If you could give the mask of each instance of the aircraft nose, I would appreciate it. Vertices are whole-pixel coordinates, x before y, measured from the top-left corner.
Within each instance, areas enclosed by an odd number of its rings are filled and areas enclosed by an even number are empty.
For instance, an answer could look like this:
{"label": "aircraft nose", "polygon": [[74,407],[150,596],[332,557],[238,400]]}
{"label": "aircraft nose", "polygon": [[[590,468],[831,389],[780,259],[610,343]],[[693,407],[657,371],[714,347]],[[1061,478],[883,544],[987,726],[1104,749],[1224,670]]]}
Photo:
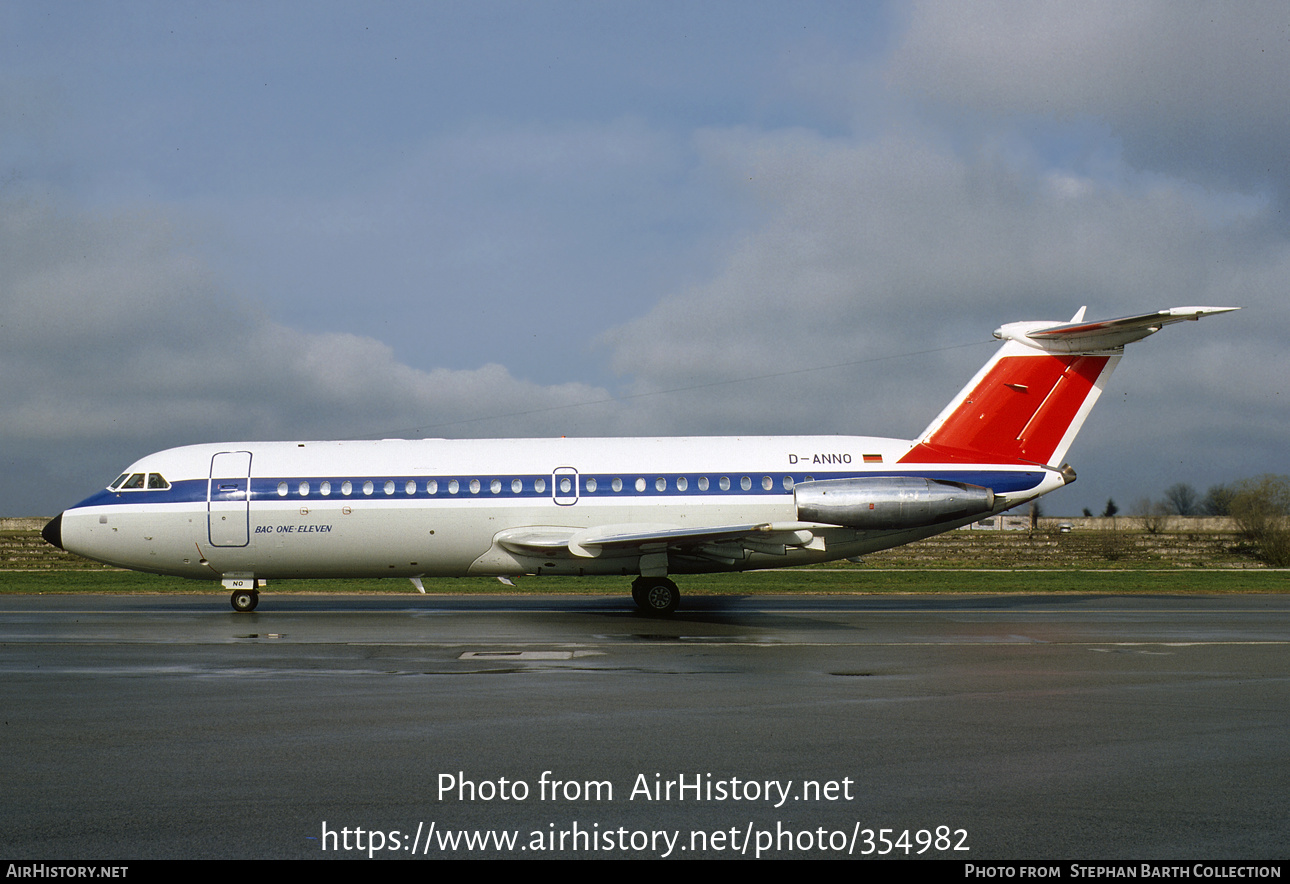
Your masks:
{"label": "aircraft nose", "polygon": [[43,538],[50,544],[60,549],[64,549],[61,540],[61,530],[62,512],[48,522],[41,532]]}

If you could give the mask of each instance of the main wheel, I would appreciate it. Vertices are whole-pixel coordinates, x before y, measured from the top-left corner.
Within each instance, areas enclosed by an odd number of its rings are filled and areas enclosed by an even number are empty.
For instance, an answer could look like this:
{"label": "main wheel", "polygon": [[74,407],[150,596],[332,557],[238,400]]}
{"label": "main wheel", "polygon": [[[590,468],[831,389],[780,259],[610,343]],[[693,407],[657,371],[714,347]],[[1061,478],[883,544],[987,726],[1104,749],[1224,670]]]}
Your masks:
{"label": "main wheel", "polygon": [[679,589],[673,581],[664,577],[642,577],[634,581],[632,587],[633,600],[643,612],[657,616],[664,616],[672,614],[678,606],[680,596]]}
{"label": "main wheel", "polygon": [[258,591],[251,589],[237,589],[231,595],[231,604],[234,610],[240,613],[248,613],[254,611],[258,604]]}

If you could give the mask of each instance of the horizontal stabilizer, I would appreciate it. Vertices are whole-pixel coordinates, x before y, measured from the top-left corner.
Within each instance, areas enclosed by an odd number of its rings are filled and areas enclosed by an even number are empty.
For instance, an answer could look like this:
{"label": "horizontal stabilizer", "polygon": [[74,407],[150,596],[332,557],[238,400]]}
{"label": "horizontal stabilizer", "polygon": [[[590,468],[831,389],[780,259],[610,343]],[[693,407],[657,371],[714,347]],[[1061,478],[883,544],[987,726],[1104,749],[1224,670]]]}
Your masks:
{"label": "horizontal stabilizer", "polygon": [[1194,321],[1204,316],[1234,311],[1241,308],[1188,306],[1172,308],[1138,315],[1091,322],[1082,321],[1083,307],[1076,315],[1077,319],[1066,323],[1034,322],[1018,322],[1005,325],[995,331],[994,336],[999,339],[1016,341],[1030,347],[1050,352],[1073,353],[1093,353],[1119,349],[1128,343],[1142,339],[1158,331],[1165,325],[1183,321]]}

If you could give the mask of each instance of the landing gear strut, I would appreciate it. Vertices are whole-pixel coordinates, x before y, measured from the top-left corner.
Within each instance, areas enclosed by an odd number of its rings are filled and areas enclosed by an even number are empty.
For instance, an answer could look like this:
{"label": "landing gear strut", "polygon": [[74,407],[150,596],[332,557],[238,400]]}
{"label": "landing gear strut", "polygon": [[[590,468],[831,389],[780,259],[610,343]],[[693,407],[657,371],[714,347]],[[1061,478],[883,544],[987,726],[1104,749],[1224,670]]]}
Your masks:
{"label": "landing gear strut", "polygon": [[642,612],[656,616],[664,616],[672,614],[678,606],[680,593],[675,583],[666,577],[642,577],[636,579],[632,585],[632,598]]}
{"label": "landing gear strut", "polygon": [[249,613],[255,610],[258,604],[258,591],[254,589],[237,589],[232,592],[230,600],[234,610],[240,613]]}

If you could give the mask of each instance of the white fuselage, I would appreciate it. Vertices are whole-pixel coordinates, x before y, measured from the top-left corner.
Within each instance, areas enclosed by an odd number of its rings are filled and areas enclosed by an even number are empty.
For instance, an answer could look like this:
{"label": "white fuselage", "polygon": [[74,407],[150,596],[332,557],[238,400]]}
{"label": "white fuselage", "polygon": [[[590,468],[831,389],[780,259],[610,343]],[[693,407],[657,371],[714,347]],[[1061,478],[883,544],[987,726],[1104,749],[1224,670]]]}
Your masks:
{"label": "white fuselage", "polygon": [[936,534],[980,517],[882,532],[799,522],[792,488],[802,482],[865,476],[919,476],[992,487],[998,512],[1063,485],[1060,473],[1038,465],[898,464],[914,442],[870,437],[706,437],[594,439],[407,440],[209,444],[166,450],[138,460],[126,473],[165,476],[165,490],[106,489],[61,514],[61,544],[72,552],[131,569],[196,578],[398,577],[538,574],[642,574],[642,556],[666,546],[581,547],[578,530],[639,532],[759,524],[772,542],[763,549],[753,542],[730,554],[716,545],[703,554],[673,555],[666,568],[677,573],[776,567],[855,556]]}

